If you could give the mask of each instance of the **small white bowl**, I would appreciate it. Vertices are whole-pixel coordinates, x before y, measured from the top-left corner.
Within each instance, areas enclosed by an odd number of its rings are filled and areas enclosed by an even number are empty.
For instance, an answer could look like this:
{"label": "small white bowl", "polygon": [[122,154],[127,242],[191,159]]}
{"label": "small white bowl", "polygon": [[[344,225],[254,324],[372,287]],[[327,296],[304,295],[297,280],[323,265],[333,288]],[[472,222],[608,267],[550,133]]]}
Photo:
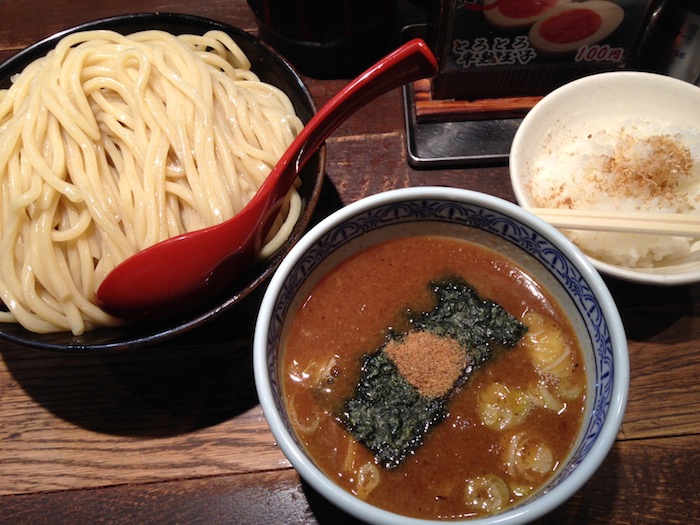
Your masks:
{"label": "small white bowl", "polygon": [[[632,71],[617,71],[591,75],[566,84],[547,95],[525,116],[514,137],[509,160],[511,181],[517,201],[524,207],[533,206],[528,188],[533,166],[549,150],[559,148],[577,138],[604,130],[615,131],[633,121],[657,123],[662,127],[690,131],[700,136],[700,88],[684,81],[658,74]],[[657,285],[681,285],[700,281],[700,242],[695,242],[690,255],[672,262],[650,268],[630,268],[609,263],[590,257],[594,266],[606,275],[633,282]]]}
{"label": "small white bowl", "polygon": [[520,264],[548,290],[565,310],[582,344],[588,373],[588,393],[584,419],[577,441],[569,458],[553,478],[538,492],[517,506],[488,518],[466,520],[474,524],[519,524],[531,521],[553,510],[580,489],[593,474],[607,455],[620,428],[628,394],[629,368],[627,342],[624,329],[614,302],[603,280],[584,255],[556,229],[513,203],[474,191],[449,188],[424,187],[389,191],[360,200],[334,213],[316,226],[294,247],[275,273],[263,298],[254,335],[254,373],[257,391],[264,414],[279,446],[303,479],[322,495],[344,511],[370,524],[423,525],[443,523],[404,517],[372,506],[340,488],[316,466],[297,439],[286,414],[281,391],[280,355],[283,350],[285,330],[300,302],[314,283],[333,267],[360,250],[389,239],[410,235],[440,234],[486,244]]}

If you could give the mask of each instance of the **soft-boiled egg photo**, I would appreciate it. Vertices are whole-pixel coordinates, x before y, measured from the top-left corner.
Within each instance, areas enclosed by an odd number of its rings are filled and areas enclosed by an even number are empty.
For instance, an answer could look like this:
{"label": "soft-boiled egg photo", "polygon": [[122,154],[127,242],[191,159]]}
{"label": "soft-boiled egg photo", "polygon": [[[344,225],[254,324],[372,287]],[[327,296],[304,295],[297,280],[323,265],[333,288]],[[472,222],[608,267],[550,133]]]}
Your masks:
{"label": "soft-boiled egg photo", "polygon": [[597,43],[609,36],[619,27],[625,17],[623,8],[612,2],[605,0],[588,0],[581,2],[569,0],[487,0],[482,8],[485,20],[495,29],[513,31],[529,30],[528,35],[531,45],[539,52],[545,54],[561,54],[573,52],[584,46]]}
{"label": "soft-boiled egg photo", "polygon": [[561,4],[549,10],[536,20],[530,29],[529,36],[530,43],[538,52],[552,54],[570,53],[584,46],[594,44],[606,38],[616,30],[624,19],[624,10],[617,4],[604,0],[590,0],[583,2],[577,2]]}
{"label": "soft-boiled egg photo", "polygon": [[514,30],[525,29],[531,26],[543,15],[557,6],[569,4],[572,0],[487,0],[484,5],[484,16],[487,22],[495,28],[505,30]]}

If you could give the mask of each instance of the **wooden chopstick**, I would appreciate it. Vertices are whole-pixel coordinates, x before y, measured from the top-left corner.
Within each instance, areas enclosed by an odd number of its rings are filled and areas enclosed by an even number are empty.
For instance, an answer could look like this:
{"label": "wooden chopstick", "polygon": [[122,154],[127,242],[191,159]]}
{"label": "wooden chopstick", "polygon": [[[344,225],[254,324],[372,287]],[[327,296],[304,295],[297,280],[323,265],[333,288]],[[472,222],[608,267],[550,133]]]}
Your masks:
{"label": "wooden chopstick", "polygon": [[556,227],[561,229],[650,234],[700,238],[700,215],[694,214],[608,211],[540,208],[525,208]]}

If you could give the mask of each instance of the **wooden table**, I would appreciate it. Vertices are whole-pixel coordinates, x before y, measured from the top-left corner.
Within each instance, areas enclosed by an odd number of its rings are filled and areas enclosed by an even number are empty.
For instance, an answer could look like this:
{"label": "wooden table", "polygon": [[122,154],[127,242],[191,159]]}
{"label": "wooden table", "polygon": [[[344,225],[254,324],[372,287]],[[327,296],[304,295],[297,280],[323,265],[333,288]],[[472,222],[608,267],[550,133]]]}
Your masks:
{"label": "wooden table", "polygon": [[[251,298],[246,304],[204,327],[168,343],[137,352],[97,356],[63,356],[0,342],[0,523],[205,523],[278,524],[355,523],[301,481],[275,444],[257,402],[252,375],[250,339],[258,297]],[[628,407],[618,439],[599,471],[572,499],[538,523],[606,523],[613,524],[700,523],[700,473],[700,285],[666,288],[646,287],[608,280],[628,332],[631,369],[631,385]],[[407,163],[401,92],[397,90],[377,100],[342,126],[327,143],[327,178],[319,211],[320,215],[365,196],[400,186],[447,185],[475,189],[513,201],[507,166],[414,171]],[[207,2],[119,0],[32,1],[0,3],[0,61],[41,38],[80,23],[110,15],[147,11],[178,11],[208,16],[256,33],[255,19],[244,0],[211,0]],[[318,105],[323,103],[346,83],[340,80],[321,81],[308,78],[307,83]]]}

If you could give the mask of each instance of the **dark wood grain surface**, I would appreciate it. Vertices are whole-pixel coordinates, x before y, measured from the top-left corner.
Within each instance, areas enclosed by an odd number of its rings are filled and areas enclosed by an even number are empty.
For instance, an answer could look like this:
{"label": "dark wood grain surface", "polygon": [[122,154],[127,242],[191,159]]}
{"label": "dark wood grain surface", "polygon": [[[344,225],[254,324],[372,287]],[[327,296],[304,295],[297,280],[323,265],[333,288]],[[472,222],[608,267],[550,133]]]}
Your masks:
{"label": "dark wood grain surface", "polygon": [[[134,523],[349,524],[356,523],[303,483],[275,444],[257,402],[252,373],[250,339],[260,294],[256,293],[241,306],[201,328],[162,345],[135,352],[98,356],[63,356],[0,342],[0,523]],[[537,523],[544,524],[700,524],[700,468],[700,285],[660,288],[606,280],[620,309],[629,340],[631,380],[628,408],[615,445],[600,469],[573,498]],[[507,166],[451,169],[415,170],[407,164],[402,96],[397,89],[369,105],[340,127],[327,142],[327,176],[318,212],[319,218],[343,205],[381,191],[407,186],[444,185],[474,189],[513,201]],[[4,60],[31,43],[82,22],[129,12],[158,11],[181,12],[211,17],[256,33],[255,19],[244,0],[215,0],[207,2],[117,0],[66,0],[46,2],[32,1],[0,3],[0,60]],[[321,105],[347,82],[304,78],[317,104]]]}

